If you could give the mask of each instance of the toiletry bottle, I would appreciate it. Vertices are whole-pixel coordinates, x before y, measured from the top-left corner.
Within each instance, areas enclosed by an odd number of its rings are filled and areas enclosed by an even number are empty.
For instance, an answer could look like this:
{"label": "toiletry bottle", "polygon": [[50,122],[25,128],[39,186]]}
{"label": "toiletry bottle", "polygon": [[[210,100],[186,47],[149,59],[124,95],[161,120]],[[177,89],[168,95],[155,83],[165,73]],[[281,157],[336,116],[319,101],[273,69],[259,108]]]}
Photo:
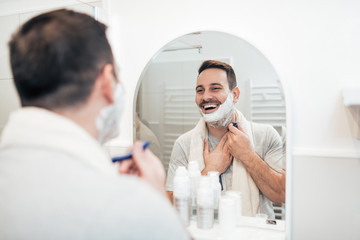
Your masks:
{"label": "toiletry bottle", "polygon": [[236,210],[235,211],[236,215],[236,219],[237,225],[241,225],[242,215],[242,196],[240,191],[233,190],[229,190],[225,192],[225,194],[226,196],[231,197],[235,199]]}
{"label": "toiletry bottle", "polygon": [[225,194],[220,197],[219,202],[219,221],[220,233],[221,239],[234,239],[230,237],[232,236],[237,224],[236,213],[236,199],[233,197],[229,196]]}
{"label": "toiletry bottle", "polygon": [[219,181],[219,172],[217,171],[210,171],[206,174],[210,177],[211,185],[211,186],[214,192],[214,207],[215,213],[218,209],[219,205],[219,200],[221,193],[221,185]]}
{"label": "toiletry bottle", "polygon": [[190,182],[188,174],[188,172],[184,166],[181,166],[177,168],[176,173],[174,179],[174,188],[173,193],[174,201],[174,205],[184,225],[187,226],[190,224],[191,209],[190,188]]}
{"label": "toiletry bottle", "polygon": [[210,180],[210,176],[201,176],[199,182],[199,186],[197,192],[197,227],[201,229],[209,229],[213,227],[214,219],[214,192],[211,186]]}
{"label": "toiletry bottle", "polygon": [[199,179],[201,175],[201,173],[199,169],[199,165],[197,161],[190,161],[188,165],[188,170],[190,182],[190,191],[191,203],[192,211],[193,215],[195,215],[194,213],[196,209],[196,194],[198,187],[199,183]]}

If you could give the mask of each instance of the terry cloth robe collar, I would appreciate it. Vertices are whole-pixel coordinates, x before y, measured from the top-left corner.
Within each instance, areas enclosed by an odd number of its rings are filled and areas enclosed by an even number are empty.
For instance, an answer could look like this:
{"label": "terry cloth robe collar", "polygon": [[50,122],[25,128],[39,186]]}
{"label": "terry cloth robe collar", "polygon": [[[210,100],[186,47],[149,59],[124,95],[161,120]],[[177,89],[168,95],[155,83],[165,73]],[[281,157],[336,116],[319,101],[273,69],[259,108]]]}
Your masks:
{"label": "terry cloth robe collar", "polygon": [[[111,162],[110,158],[101,147],[101,145],[87,132],[80,126],[71,120],[48,110],[35,107],[25,107],[11,113],[8,123],[4,129],[0,143],[0,148],[8,148],[22,146],[36,149],[53,150],[56,152],[62,152],[73,156],[80,161],[108,175],[116,177],[117,175],[115,166]],[[24,156],[25,158],[30,156]]]}

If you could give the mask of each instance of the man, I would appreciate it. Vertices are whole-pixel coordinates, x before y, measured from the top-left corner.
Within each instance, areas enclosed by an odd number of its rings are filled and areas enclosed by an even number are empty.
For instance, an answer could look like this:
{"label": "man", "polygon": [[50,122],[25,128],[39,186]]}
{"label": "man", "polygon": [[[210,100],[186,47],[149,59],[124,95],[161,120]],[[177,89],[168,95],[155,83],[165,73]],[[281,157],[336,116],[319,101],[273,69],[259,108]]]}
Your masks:
{"label": "man", "polygon": [[[170,161],[166,186],[169,198],[172,199],[173,189],[173,177],[178,166],[187,166],[189,161],[198,161],[202,175],[206,175],[208,171],[217,171],[221,174],[220,179],[223,190],[240,190],[242,194],[242,214],[248,216],[254,216],[258,213],[266,213],[270,219],[275,217],[271,202],[280,203],[285,201],[285,175],[281,168],[281,163],[283,154],[281,140],[275,129],[268,125],[254,123],[247,121],[243,115],[233,106],[239,99],[240,91],[237,86],[235,73],[231,66],[222,62],[209,60],[200,65],[196,88],[196,102],[202,116],[196,127],[178,138],[174,145]],[[237,128],[230,122],[237,122]]]}
{"label": "man", "polygon": [[13,36],[9,44],[11,63],[15,84],[21,100],[22,108],[12,113],[2,135],[0,154],[0,239],[171,239],[187,239],[186,233],[173,209],[166,199],[164,186],[165,174],[160,161],[148,150],[144,150],[138,141],[132,148],[133,158],[122,163],[119,167],[120,175],[99,144],[104,142],[115,135],[121,110],[124,106],[122,88],[117,78],[113,55],[105,33],[106,27],[89,16],[67,10],[59,10],[37,16],[25,23]]}

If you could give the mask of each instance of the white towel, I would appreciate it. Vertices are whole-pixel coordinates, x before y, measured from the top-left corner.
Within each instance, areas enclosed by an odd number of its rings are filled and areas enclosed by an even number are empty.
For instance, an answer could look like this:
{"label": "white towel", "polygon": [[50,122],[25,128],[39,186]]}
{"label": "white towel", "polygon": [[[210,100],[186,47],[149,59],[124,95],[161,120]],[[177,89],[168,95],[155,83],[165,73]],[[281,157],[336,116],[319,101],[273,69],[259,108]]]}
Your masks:
{"label": "white towel", "polygon": [[[234,158],[233,162],[232,183],[232,190],[236,190],[241,191],[242,195],[242,215],[247,216],[255,216],[259,211],[259,206],[260,199],[259,194],[259,190],[249,173],[246,170],[241,161]],[[195,128],[192,134],[190,144],[190,148],[189,161],[198,161],[200,169],[201,171],[205,168],[203,156],[204,139],[208,139],[208,131],[206,127],[205,121],[201,118]],[[249,137],[251,145],[254,148],[252,129],[249,123],[245,118],[239,111],[235,109],[235,121],[240,123],[240,125],[244,131]]]}

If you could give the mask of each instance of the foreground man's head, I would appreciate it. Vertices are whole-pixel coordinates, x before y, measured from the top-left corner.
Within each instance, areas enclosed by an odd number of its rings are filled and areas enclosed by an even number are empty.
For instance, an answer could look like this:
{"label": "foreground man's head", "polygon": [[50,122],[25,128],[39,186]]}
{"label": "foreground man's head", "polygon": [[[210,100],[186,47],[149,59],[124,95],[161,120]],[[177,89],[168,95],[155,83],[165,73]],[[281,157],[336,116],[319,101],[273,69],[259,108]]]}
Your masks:
{"label": "foreground man's head", "polygon": [[46,13],[33,18],[24,24],[13,36],[9,44],[10,50],[10,58],[15,84],[23,107],[30,106],[44,108],[65,115],[84,126],[89,133],[103,143],[118,134],[118,127],[123,103],[121,86],[118,82],[112,51],[106,36],[106,26],[87,15],[63,9]]}

